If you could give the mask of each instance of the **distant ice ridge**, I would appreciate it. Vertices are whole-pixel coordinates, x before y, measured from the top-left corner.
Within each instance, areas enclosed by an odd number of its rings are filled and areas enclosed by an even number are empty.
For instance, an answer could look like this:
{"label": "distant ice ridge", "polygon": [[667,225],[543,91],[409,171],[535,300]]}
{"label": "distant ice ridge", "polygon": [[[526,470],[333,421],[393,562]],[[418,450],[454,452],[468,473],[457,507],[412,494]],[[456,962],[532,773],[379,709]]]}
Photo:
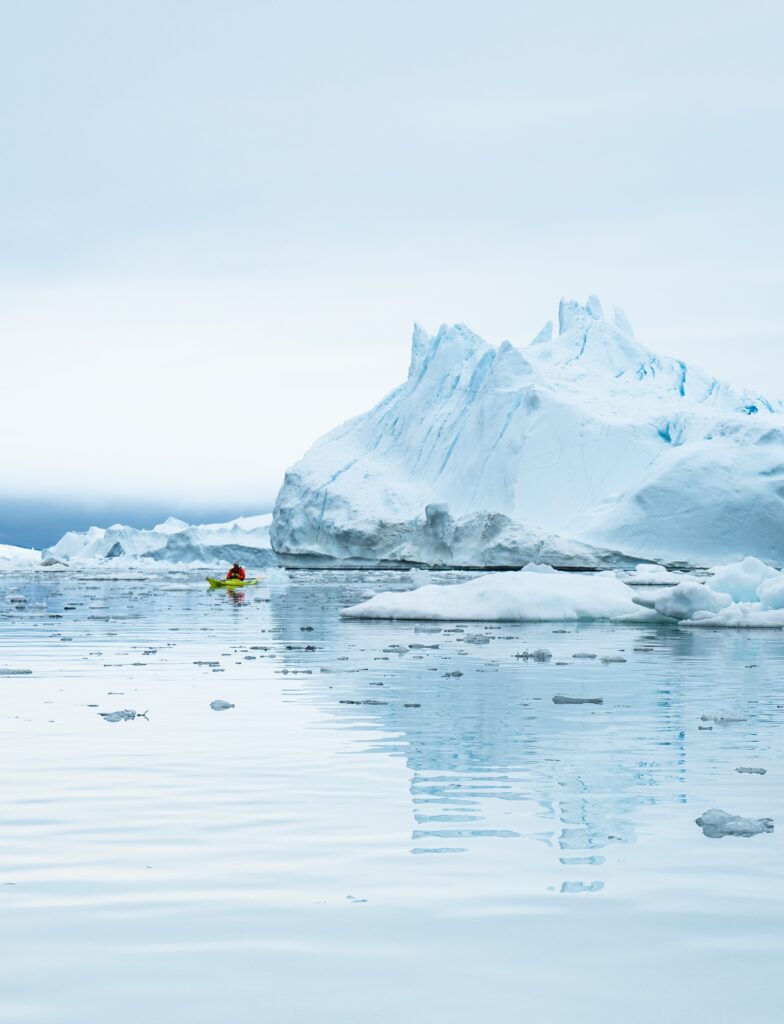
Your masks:
{"label": "distant ice ridge", "polygon": [[632,566],[641,560],[706,566],[751,555],[784,565],[784,416],[781,403],[733,388],[676,359],[656,355],[638,343],[622,311],[606,318],[596,297],[583,304],[561,301],[557,336],[549,323],[524,350],[505,342],[494,348],[463,325],[442,326],[434,337],[415,327],[408,379],[371,410],[322,437],[287,473],[276,503],[271,534],[273,547],[286,565],[412,563],[474,567],[515,566],[539,560],[565,566]]}
{"label": "distant ice ridge", "polygon": [[212,567],[217,563],[230,563],[236,560],[249,567],[256,568],[277,565],[277,560],[270,548],[269,537],[271,514],[250,517],[243,517],[221,524],[190,525],[172,517],[150,529],[138,529],[120,524],[107,528],[92,527],[84,532],[69,532],[56,544],[43,552],[43,561],[55,560],[73,566],[91,565],[110,561],[116,568],[153,562],[164,564],[193,565]]}
{"label": "distant ice ridge", "polygon": [[570,621],[608,620],[626,622],[675,620],[689,626],[784,628],[784,574],[751,557],[735,564],[715,568],[703,583],[690,579],[675,585],[662,587],[647,595],[641,594],[639,586],[629,586],[613,573],[581,574],[554,571],[550,566],[530,565],[517,572],[491,573],[460,584],[441,586],[427,585],[412,591],[383,592],[343,611],[345,618],[493,621]]}

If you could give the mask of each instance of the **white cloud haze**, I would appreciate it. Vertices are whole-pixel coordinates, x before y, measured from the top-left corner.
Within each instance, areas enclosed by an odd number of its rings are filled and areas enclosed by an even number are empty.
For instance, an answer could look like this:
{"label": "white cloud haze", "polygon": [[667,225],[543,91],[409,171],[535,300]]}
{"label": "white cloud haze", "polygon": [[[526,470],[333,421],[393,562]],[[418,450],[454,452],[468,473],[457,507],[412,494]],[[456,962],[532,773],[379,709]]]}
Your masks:
{"label": "white cloud haze", "polygon": [[784,76],[778,50],[784,19],[778,4],[664,4],[649,10],[624,4],[382,3],[86,3],[7,5],[0,49],[2,157],[0,164],[0,495],[207,505],[271,503],[284,470],[320,433],[371,405],[406,373],[411,322],[464,321],[489,340],[525,344],[555,312],[561,294],[583,298],[590,292],[627,310],[640,340],[742,384],[784,397],[781,236]]}

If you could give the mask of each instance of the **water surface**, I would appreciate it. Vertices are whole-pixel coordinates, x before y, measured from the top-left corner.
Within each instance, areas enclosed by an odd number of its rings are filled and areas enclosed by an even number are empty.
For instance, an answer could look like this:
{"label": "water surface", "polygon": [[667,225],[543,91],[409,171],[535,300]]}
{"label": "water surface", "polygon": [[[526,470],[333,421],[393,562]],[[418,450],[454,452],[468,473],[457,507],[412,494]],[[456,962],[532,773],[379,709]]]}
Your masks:
{"label": "water surface", "polygon": [[[30,671],[0,678],[0,1021],[68,1024],[170,1022],[508,1021],[518,1019],[613,1021],[780,1020],[778,977],[784,945],[782,726],[784,711],[784,634],[780,631],[711,631],[611,624],[426,624],[340,620],[338,611],[371,590],[409,585],[406,573],[290,572],[290,584],[237,593],[209,592],[200,574],[184,572],[126,579],[65,572],[0,575],[0,670]],[[777,831],[750,839],[707,839],[693,820],[709,807],[776,820]],[[98,714],[128,708],[149,716],[111,724]],[[555,695],[603,698],[603,705],[554,705]],[[700,716],[722,713],[745,721],[711,725]],[[538,647],[553,652],[544,663],[518,656]],[[765,776],[738,774],[738,766],[765,767]],[[237,705],[219,713],[209,707],[217,698]]]}

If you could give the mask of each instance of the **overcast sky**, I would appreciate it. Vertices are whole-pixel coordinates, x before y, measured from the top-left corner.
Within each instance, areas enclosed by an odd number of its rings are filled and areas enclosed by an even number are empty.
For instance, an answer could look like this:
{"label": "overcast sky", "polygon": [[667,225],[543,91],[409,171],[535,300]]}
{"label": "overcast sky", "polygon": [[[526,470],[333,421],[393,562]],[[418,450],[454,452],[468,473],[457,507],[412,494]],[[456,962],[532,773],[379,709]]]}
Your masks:
{"label": "overcast sky", "polygon": [[387,2],[75,1],[1,3],[0,66],[0,497],[74,505],[220,510],[270,507],[285,469],[325,430],[372,405],[406,373],[411,324],[464,321],[489,341],[525,344],[556,311],[561,294],[584,299],[590,291],[626,310],[644,344],[698,363],[728,379],[784,397],[783,311],[784,19],[781,3],[661,3]]}

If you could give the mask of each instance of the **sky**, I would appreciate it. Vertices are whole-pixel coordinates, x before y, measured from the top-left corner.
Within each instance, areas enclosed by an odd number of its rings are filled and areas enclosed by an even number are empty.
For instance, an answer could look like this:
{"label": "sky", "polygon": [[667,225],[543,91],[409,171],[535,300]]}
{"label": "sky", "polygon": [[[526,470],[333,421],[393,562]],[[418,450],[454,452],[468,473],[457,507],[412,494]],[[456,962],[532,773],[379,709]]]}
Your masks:
{"label": "sky", "polygon": [[465,322],[489,341],[525,345],[554,316],[561,295],[583,299],[591,292],[627,311],[640,342],[775,397],[784,397],[784,211],[784,63],[780,58],[784,11],[781,4],[551,2],[288,2],[0,1],[0,542],[51,543],[70,525],[161,519],[170,512],[195,520],[269,509],[286,470],[320,434],[370,407],[406,376],[413,320],[435,332],[441,322]]}

